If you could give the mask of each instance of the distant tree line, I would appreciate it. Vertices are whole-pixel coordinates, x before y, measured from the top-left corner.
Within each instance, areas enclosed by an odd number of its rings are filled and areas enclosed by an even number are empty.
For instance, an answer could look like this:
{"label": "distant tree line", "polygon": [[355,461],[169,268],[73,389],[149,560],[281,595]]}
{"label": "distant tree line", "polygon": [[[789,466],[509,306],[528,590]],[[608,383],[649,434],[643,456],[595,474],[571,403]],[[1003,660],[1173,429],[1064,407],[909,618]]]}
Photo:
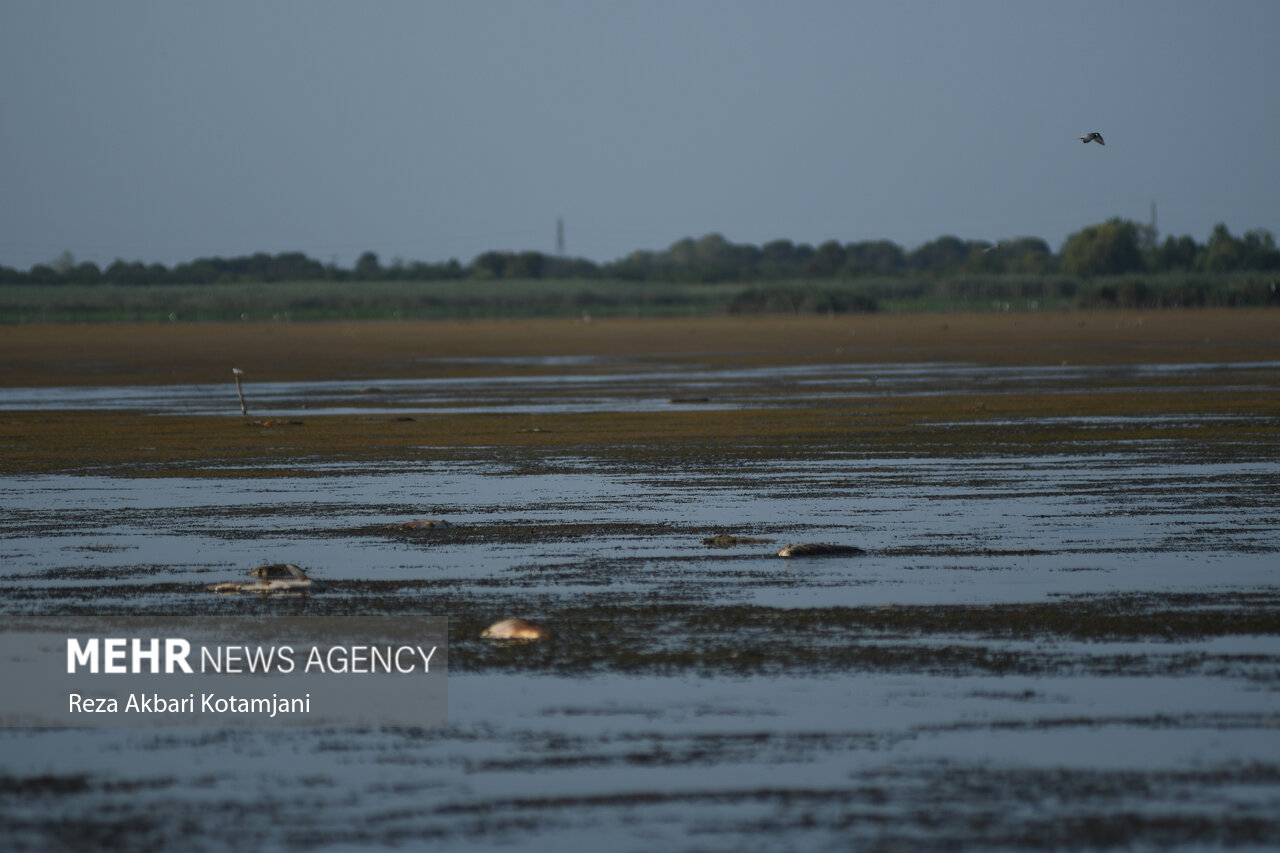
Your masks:
{"label": "distant tree line", "polygon": [[1227,272],[1280,270],[1280,253],[1270,232],[1257,228],[1237,238],[1224,224],[1217,225],[1204,245],[1187,236],[1159,241],[1153,227],[1115,218],[1071,234],[1056,255],[1042,238],[1026,237],[995,243],[944,236],[909,251],[888,240],[842,243],[833,239],[816,246],[779,239],[760,246],[732,243],[719,234],[679,240],[663,251],[636,251],[616,261],[599,264],[583,258],[566,258],[534,251],[489,251],[464,265],[455,260],[439,263],[394,261],[384,266],[373,252],[364,252],[350,269],[320,262],[298,252],[226,258],[203,258],[172,266],[117,260],[104,269],[91,262],[77,263],[70,252],[24,272],[0,265],[0,284],[214,284],[222,282],[331,281],[428,281],[470,279],[604,279],[675,283],[762,282],[804,279],[935,278],[963,275],[1005,275],[1038,276],[1057,274],[1086,277],[1148,272]]}

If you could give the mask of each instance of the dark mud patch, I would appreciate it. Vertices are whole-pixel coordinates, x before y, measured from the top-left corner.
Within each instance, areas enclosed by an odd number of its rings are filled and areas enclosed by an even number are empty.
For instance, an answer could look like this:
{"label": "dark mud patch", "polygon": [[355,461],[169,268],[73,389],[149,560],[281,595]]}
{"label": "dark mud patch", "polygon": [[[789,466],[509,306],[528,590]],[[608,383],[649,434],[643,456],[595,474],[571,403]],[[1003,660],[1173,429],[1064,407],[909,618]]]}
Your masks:
{"label": "dark mud patch", "polygon": [[702,544],[710,547],[723,548],[728,548],[769,544],[774,543],[773,539],[751,536],[743,536],[721,533],[714,536],[706,537],[701,540]]}
{"label": "dark mud patch", "polygon": [[134,549],[137,546],[127,545],[87,544],[82,545],[64,546],[64,550],[78,551],[92,553],[118,553]]}
{"label": "dark mud patch", "polygon": [[99,567],[91,566],[70,566],[50,568],[33,572],[9,574],[8,578],[18,582],[29,581],[54,582],[63,581],[99,582],[111,582],[128,581],[160,575],[170,576],[176,574],[209,574],[228,571],[225,567],[217,567],[212,565],[192,566],[182,566],[150,564],[133,564],[125,566]]}

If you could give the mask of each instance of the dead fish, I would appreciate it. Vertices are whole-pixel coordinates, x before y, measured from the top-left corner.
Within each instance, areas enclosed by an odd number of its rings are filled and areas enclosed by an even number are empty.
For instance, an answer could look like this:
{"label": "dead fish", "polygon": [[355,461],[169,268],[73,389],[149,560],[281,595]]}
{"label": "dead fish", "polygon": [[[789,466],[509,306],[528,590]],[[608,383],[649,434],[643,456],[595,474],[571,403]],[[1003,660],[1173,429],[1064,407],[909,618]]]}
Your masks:
{"label": "dead fish", "polygon": [[545,628],[535,623],[518,618],[508,618],[492,624],[481,633],[482,638],[501,640],[535,640],[549,638],[552,634]]}
{"label": "dead fish", "polygon": [[211,585],[206,589],[213,592],[223,594],[251,593],[264,594],[294,594],[311,591],[316,586],[301,568],[293,564],[284,563],[259,566],[248,573],[257,580],[227,582]]}
{"label": "dead fish", "polygon": [[778,557],[827,556],[851,556],[865,554],[864,550],[853,546],[819,543],[806,543],[804,544],[790,544],[782,548],[778,553]]}
{"label": "dead fish", "polygon": [[252,570],[249,574],[254,577],[265,580],[293,580],[310,581],[302,569],[294,564],[283,563],[281,564],[271,564],[258,567]]}

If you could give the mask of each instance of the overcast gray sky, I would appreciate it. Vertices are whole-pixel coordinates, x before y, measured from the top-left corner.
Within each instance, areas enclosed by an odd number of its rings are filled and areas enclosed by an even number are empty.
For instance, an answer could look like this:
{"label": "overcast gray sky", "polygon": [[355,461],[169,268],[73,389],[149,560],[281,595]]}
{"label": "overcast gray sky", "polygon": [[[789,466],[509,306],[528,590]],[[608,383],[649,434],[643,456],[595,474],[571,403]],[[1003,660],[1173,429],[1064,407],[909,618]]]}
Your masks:
{"label": "overcast gray sky", "polygon": [[[2,0],[0,18],[0,264],[24,269],[68,251],[104,265],[117,258],[170,264],[203,256],[295,251],[348,265],[365,249],[390,260],[468,260],[488,249],[555,251],[555,220],[564,217],[567,253],[604,261],[716,231],[735,242],[889,239],[909,249],[945,234],[984,240],[1038,235],[1057,249],[1069,233],[1116,216],[1145,222],[1155,200],[1160,233],[1206,238],[1220,220],[1238,234],[1257,227],[1280,233],[1280,7],[1276,0],[1059,0],[996,2],[851,2],[723,0],[374,2],[223,0],[208,3]],[[1106,148],[1077,141],[1094,129],[1105,135]]]}

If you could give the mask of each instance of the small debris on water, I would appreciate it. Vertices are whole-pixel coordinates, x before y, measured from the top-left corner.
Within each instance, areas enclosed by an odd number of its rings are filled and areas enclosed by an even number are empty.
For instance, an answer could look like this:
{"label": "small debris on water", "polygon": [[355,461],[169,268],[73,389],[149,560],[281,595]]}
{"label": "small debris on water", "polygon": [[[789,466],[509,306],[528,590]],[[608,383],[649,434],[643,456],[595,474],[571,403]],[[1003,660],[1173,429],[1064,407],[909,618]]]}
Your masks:
{"label": "small debris on water", "polygon": [[807,543],[803,544],[790,544],[782,548],[778,553],[778,557],[827,556],[846,556],[861,555],[865,553],[863,549],[853,546],[822,543]]}
{"label": "small debris on water", "polygon": [[537,640],[551,637],[550,631],[538,624],[519,618],[508,618],[492,624],[481,633],[482,638],[501,640]]}

